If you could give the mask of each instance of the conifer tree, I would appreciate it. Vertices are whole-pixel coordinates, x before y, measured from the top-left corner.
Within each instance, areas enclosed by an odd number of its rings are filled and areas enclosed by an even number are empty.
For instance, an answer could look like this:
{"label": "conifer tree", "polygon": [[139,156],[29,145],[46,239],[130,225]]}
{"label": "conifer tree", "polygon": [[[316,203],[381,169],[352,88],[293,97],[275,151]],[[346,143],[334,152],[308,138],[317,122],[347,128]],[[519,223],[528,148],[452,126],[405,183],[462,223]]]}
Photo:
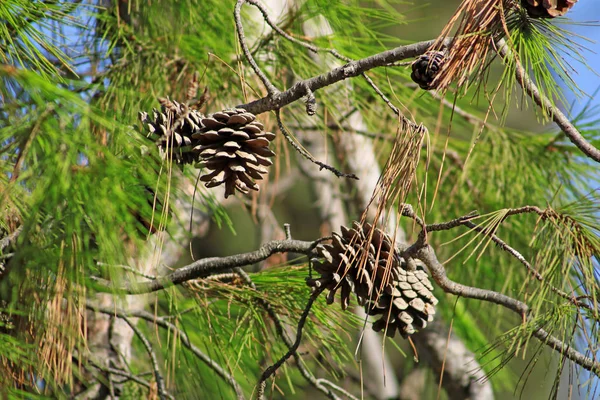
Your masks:
{"label": "conifer tree", "polygon": [[[571,115],[565,99],[572,92],[584,104],[586,95],[572,81],[573,68],[586,68],[585,39],[574,36],[564,25],[577,1],[462,0],[437,37],[409,43],[398,28],[419,30],[419,22],[409,22],[395,0],[359,1],[201,0],[109,1],[7,0],[0,2],[0,194],[0,390],[3,398],[188,398],[192,399],[303,398],[312,395],[328,398],[502,398],[537,385],[534,380],[549,373],[536,398],[559,398],[573,385],[581,398],[596,398],[600,366],[598,359],[600,219],[600,137],[595,107],[588,104],[579,115]],[[530,128],[515,128],[510,122],[515,103],[532,115]]]}

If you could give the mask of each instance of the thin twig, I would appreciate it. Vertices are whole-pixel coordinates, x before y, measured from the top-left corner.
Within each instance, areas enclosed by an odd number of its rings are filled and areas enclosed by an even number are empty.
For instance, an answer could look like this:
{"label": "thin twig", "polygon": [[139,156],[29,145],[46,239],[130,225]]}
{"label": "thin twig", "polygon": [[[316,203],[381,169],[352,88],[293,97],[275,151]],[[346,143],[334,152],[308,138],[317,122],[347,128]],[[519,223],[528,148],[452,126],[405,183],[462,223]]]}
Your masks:
{"label": "thin twig", "polygon": [[300,344],[302,337],[303,329],[311,309],[314,302],[324,289],[324,287],[317,289],[312,293],[302,314],[298,322],[295,342],[289,348],[285,355],[272,365],[267,368],[262,374],[258,384],[257,399],[263,400],[267,380],[296,352]]}
{"label": "thin twig", "polygon": [[[313,387],[322,392],[328,397],[333,400],[340,400],[337,396],[320,382],[321,380],[314,377],[312,373],[307,369],[297,351],[293,351],[293,356],[296,362],[296,366],[302,375]],[[283,340],[288,349],[292,348],[294,344],[285,332],[283,322],[270,303],[263,298],[257,298],[257,302],[262,306],[273,321],[277,335]],[[248,286],[255,290],[257,290],[256,286],[248,274],[240,268],[236,268],[235,270]]]}
{"label": "thin twig", "polygon": [[191,343],[186,333],[164,318],[142,310],[137,310],[125,311],[119,308],[107,307],[103,307],[95,304],[88,300],[86,302],[86,308],[109,315],[121,318],[134,317],[140,318],[167,329],[180,338],[183,345],[187,348],[197,357],[215,372],[234,389],[238,400],[242,400],[245,398],[241,388],[233,376],[222,368],[218,363],[213,360]]}
{"label": "thin twig", "polygon": [[323,385],[329,386],[333,389],[338,391],[343,394],[347,397],[352,400],[359,400],[358,398],[339,386],[326,379],[320,378],[321,379],[317,379],[317,382]]}
{"label": "thin twig", "polygon": [[[123,377],[133,381],[149,389],[152,388],[151,384],[147,381],[141,378],[126,371],[114,368],[109,367],[105,367],[94,361],[90,359],[90,363],[96,367],[104,372]],[[174,399],[173,395],[167,394],[169,399]]]}
{"label": "thin twig", "polygon": [[[574,145],[578,147],[585,155],[595,161],[600,163],[600,149],[596,148],[584,138],[578,130],[564,114],[541,92],[532,80],[527,74],[524,68],[514,55],[504,39],[500,39],[497,44],[497,52],[506,62],[515,62],[515,72],[517,81],[522,88],[544,112],[548,114]],[[509,59],[513,60],[507,61]]]}
{"label": "thin twig", "polygon": [[275,110],[278,126],[280,130],[290,145],[301,155],[308,160],[317,165],[322,169],[328,170],[334,173],[338,177],[342,177],[354,179],[359,179],[355,174],[350,174],[344,173],[329,165],[317,160],[297,143],[294,140],[291,134],[284,125],[281,119],[280,110]]}
{"label": "thin twig", "polygon": [[268,92],[269,96],[279,93],[279,91],[270,81],[258,66],[251,53],[247,45],[240,14],[242,5],[247,2],[253,4],[255,3],[250,0],[238,0],[234,10],[234,16],[237,34],[243,53],[253,70],[263,83]]}
{"label": "thin twig", "polygon": [[122,319],[127,323],[142,342],[148,353],[149,354],[151,363],[153,368],[158,390],[158,393],[161,400],[170,397],[166,389],[164,379],[160,371],[157,358],[152,346],[150,342],[136,325],[126,316],[122,315],[123,316],[118,316]]}
{"label": "thin twig", "polygon": [[130,272],[134,274],[142,277],[149,280],[155,280],[157,276],[146,274],[132,267],[126,265],[118,264],[109,264],[101,262],[97,262],[98,267],[99,266],[120,268],[126,271]]}

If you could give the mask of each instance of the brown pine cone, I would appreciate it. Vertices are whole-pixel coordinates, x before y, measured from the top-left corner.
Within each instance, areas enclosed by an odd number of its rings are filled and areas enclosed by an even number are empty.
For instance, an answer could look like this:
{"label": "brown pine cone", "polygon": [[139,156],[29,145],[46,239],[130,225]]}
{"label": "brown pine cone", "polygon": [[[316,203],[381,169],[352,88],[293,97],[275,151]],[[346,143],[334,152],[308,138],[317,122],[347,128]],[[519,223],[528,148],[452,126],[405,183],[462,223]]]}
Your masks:
{"label": "brown pine cone", "polygon": [[260,187],[254,182],[263,178],[272,162],[269,158],[276,154],[267,147],[275,137],[273,133],[265,132],[263,124],[255,120],[256,116],[241,109],[228,109],[208,116],[201,121],[203,126],[198,133],[193,133],[192,137],[198,144],[194,148],[202,160],[200,166],[207,168],[210,172],[203,175],[199,178],[209,188],[225,184],[225,199],[237,190],[243,193],[248,193],[249,189],[258,191]]}
{"label": "brown pine cone", "polygon": [[420,86],[423,90],[430,90],[435,89],[434,80],[442,66],[442,65],[445,60],[445,53],[441,51],[428,51],[413,62],[412,67],[411,79]]}
{"label": "brown pine cone", "polygon": [[402,258],[396,269],[392,269],[392,280],[383,293],[377,299],[370,302],[365,306],[365,311],[370,315],[381,315],[380,319],[373,323],[373,330],[378,331],[386,329],[386,336],[394,337],[396,329],[404,338],[427,326],[427,322],[432,322],[435,314],[435,305],[439,302],[432,293],[433,288],[424,270],[411,271],[406,269],[406,264]]}
{"label": "brown pine cone", "polygon": [[197,161],[197,157],[190,149],[193,144],[192,135],[200,131],[203,126],[201,122],[204,115],[197,111],[175,101],[170,100],[167,98],[160,98],[161,107],[160,111],[153,109],[151,120],[147,112],[139,112],[139,118],[142,124],[142,128],[145,133],[155,141],[162,154],[169,157],[172,155],[174,162],[181,164],[191,164]]}
{"label": "brown pine cone", "polygon": [[534,18],[553,18],[565,15],[575,4],[578,0],[522,0],[522,4],[526,9],[529,15]]}
{"label": "brown pine cone", "polygon": [[382,318],[373,324],[373,329],[379,331],[387,327],[387,336],[393,336],[397,330],[405,337],[425,327],[427,323],[433,320],[437,300],[432,293],[433,288],[424,271],[409,271],[405,261],[393,247],[391,238],[380,229],[375,229],[369,224],[361,225],[357,222],[353,222],[352,228],[341,227],[342,234],[333,233],[332,244],[318,245],[316,251],[320,258],[313,260],[314,270],[320,274],[319,278],[307,280],[307,285],[317,288],[325,287],[328,291],[327,302],[332,304],[339,289],[342,309],[346,309],[349,304],[350,294],[355,293],[359,304],[364,305],[367,313],[371,315],[382,315]]}

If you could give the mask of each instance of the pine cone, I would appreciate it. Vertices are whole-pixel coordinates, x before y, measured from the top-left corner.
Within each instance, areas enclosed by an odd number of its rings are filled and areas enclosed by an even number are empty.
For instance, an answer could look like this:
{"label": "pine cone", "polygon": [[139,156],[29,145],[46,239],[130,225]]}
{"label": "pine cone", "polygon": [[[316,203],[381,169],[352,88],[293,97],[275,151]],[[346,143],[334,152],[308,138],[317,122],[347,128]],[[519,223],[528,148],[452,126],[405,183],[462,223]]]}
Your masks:
{"label": "pine cone", "polygon": [[168,156],[172,155],[175,162],[182,164],[191,164],[197,161],[197,155],[190,151],[193,144],[192,135],[200,131],[203,126],[201,121],[204,116],[199,112],[175,101],[170,100],[167,98],[160,98],[161,107],[161,111],[153,109],[151,121],[147,112],[139,112],[139,118],[143,126],[144,131],[148,132],[148,136],[153,138],[156,142],[162,153]]}
{"label": "pine cone", "polygon": [[235,189],[246,194],[249,189],[258,191],[260,187],[253,181],[262,179],[262,175],[267,173],[267,167],[273,164],[269,158],[276,154],[268,148],[271,141],[275,138],[275,134],[263,131],[264,126],[261,122],[255,121],[256,117],[242,109],[228,109],[208,116],[201,121],[203,126],[200,131],[191,135],[198,145],[193,148],[203,161],[200,165],[212,171],[200,177],[208,188],[225,184],[225,198],[234,193]]}
{"label": "pine cone", "polygon": [[370,315],[381,315],[381,318],[373,323],[373,330],[378,332],[387,328],[386,335],[394,338],[396,329],[404,338],[427,326],[427,322],[432,322],[435,314],[435,305],[439,302],[432,293],[433,288],[425,271],[421,270],[412,271],[407,269],[405,260],[401,258],[396,268],[392,269],[392,278],[390,283],[379,297],[365,305],[365,311]]}
{"label": "pine cone", "polygon": [[526,9],[529,15],[533,18],[552,18],[565,15],[575,4],[578,0],[522,0],[522,4]]}
{"label": "pine cone", "polygon": [[442,65],[445,60],[445,53],[441,51],[428,51],[413,62],[412,67],[411,79],[421,87],[422,89],[427,90],[435,89],[434,80]]}
{"label": "pine cone", "polygon": [[406,269],[406,263],[393,248],[391,238],[380,229],[374,229],[370,243],[367,241],[373,227],[369,224],[361,225],[357,222],[353,222],[352,229],[341,226],[342,236],[334,232],[332,244],[318,245],[316,250],[321,259],[313,260],[314,269],[322,276],[307,281],[308,285],[314,287],[324,287],[329,290],[327,302],[332,303],[339,288],[342,309],[348,308],[351,292],[356,295],[358,303],[365,306],[365,311],[371,315],[382,315],[382,318],[373,324],[373,329],[379,331],[385,328],[389,316],[387,336],[394,336],[396,329],[405,337],[426,326],[427,322],[432,321],[437,301],[431,292],[433,288],[424,271],[410,271]]}
{"label": "pine cone", "polygon": [[[329,291],[327,298],[329,304],[333,303],[337,290],[341,288],[341,296],[340,300],[342,309],[347,309],[351,293],[355,293],[359,304],[364,305],[371,294],[376,283],[380,283],[383,270],[379,265],[379,261],[385,261],[391,248],[391,241],[379,228],[374,232],[371,243],[367,245],[367,238],[371,228],[370,224],[361,225],[355,221],[351,229],[341,226],[342,235],[335,233],[333,235],[332,244],[321,244],[316,247],[317,254],[324,260],[312,259],[314,270],[322,275],[319,279],[312,279],[307,282],[309,286],[316,287],[325,286]],[[381,247],[379,259],[376,259],[377,251]],[[364,268],[359,267],[363,262]],[[365,253],[367,258],[364,264]],[[377,282],[372,282],[374,277]]]}

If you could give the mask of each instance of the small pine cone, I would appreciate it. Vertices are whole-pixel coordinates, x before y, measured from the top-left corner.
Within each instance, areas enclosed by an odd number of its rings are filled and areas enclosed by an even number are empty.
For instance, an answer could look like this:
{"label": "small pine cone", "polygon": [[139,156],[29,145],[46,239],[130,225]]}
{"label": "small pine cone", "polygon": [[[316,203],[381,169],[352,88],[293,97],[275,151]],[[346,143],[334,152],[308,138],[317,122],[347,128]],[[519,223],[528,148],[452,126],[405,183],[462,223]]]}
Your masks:
{"label": "small pine cone", "polygon": [[522,0],[522,4],[531,18],[553,18],[565,15],[575,4],[578,0]]}
{"label": "small pine cone", "polygon": [[255,181],[262,179],[262,175],[267,173],[267,167],[273,164],[269,158],[276,154],[267,147],[275,137],[273,133],[265,132],[263,124],[255,120],[256,116],[241,109],[230,109],[212,114],[201,120],[203,127],[191,136],[197,144],[194,149],[202,160],[200,165],[211,171],[201,176],[200,180],[209,188],[225,184],[225,199],[237,190],[246,194],[251,189],[258,192],[259,188]]}
{"label": "small pine cone", "polygon": [[[312,287],[326,287],[329,291],[327,298],[329,304],[333,303],[337,290],[341,288],[341,309],[346,309],[349,304],[350,293],[354,293],[360,305],[365,304],[373,293],[373,289],[377,290],[381,286],[385,271],[385,266],[392,249],[391,239],[380,229],[374,229],[370,244],[367,240],[372,229],[370,224],[362,225],[355,221],[351,228],[341,227],[342,234],[333,233],[332,244],[318,245],[316,250],[321,259],[312,259],[315,271],[321,274],[320,278],[307,280],[307,284]],[[396,257],[392,257],[392,263],[396,263]]]}
{"label": "small pine cone", "polygon": [[432,293],[433,288],[425,271],[421,270],[412,271],[407,269],[405,261],[401,258],[396,268],[392,269],[391,281],[382,294],[365,305],[365,311],[370,315],[381,315],[381,318],[373,323],[373,330],[379,332],[387,328],[386,335],[394,338],[396,330],[405,338],[418,330],[423,329],[433,320],[435,313],[435,305],[439,302]]}
{"label": "small pine cone", "polygon": [[162,154],[169,156],[172,154],[174,161],[181,164],[191,164],[197,161],[197,155],[190,151],[193,144],[192,135],[200,131],[203,126],[201,121],[204,116],[196,110],[189,108],[182,104],[162,97],[159,101],[161,104],[161,111],[153,109],[152,118],[145,112],[139,112],[139,118],[142,124],[143,131],[147,132],[147,136],[155,140]]}
{"label": "small pine cone", "polygon": [[435,89],[434,80],[442,65],[446,57],[444,52],[440,51],[428,51],[413,62],[412,67],[411,79],[421,87],[422,89],[427,90]]}

